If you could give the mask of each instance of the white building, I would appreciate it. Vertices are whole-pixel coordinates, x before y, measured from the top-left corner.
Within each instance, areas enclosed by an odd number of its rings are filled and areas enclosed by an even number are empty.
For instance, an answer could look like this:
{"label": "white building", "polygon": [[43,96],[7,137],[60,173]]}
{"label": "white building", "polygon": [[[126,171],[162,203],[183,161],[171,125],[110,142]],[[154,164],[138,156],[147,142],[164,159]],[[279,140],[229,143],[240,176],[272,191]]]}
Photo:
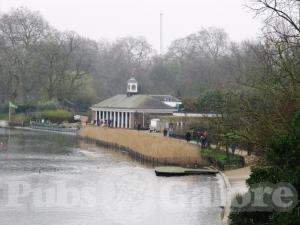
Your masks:
{"label": "white building", "polygon": [[171,115],[175,112],[178,112],[179,105],[183,103],[178,99],[170,95],[149,95],[139,94],[138,89],[138,83],[135,78],[130,78],[127,83],[127,94],[116,95],[101,102],[92,106],[91,108],[94,113],[93,114],[94,121],[98,123],[104,123],[109,124],[113,127],[126,128],[143,128],[147,127],[151,118],[155,118],[162,115]]}

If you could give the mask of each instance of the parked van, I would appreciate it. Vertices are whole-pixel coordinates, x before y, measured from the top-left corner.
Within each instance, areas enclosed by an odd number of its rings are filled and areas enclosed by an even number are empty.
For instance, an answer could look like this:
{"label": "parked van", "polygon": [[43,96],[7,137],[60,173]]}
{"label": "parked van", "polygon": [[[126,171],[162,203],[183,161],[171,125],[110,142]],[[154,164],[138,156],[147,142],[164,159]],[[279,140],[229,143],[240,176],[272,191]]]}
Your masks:
{"label": "parked van", "polygon": [[160,119],[151,119],[150,124],[150,132],[160,132],[161,130],[161,123]]}

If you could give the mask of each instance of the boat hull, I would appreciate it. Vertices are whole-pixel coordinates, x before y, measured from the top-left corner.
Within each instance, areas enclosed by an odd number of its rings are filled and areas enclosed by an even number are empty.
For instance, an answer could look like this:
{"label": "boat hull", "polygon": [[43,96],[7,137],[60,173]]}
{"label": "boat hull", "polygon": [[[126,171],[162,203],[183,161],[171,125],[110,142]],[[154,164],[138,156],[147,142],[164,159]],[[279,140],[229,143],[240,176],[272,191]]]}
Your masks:
{"label": "boat hull", "polygon": [[215,175],[220,172],[219,171],[211,168],[193,169],[189,168],[175,167],[156,167],[155,170],[156,176],[163,176],[167,177],[174,176],[181,176],[198,175]]}

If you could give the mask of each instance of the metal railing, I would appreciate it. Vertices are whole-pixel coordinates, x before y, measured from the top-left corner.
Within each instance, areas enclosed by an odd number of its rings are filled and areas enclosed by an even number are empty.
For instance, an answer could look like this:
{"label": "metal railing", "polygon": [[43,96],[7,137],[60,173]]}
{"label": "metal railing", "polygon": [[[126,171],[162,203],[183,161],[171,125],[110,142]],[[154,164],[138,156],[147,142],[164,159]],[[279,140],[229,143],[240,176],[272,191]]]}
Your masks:
{"label": "metal railing", "polygon": [[35,123],[31,123],[30,126],[30,128],[34,129],[45,130],[49,131],[62,132],[75,133],[80,129],[78,128],[68,128],[57,125],[47,124]]}

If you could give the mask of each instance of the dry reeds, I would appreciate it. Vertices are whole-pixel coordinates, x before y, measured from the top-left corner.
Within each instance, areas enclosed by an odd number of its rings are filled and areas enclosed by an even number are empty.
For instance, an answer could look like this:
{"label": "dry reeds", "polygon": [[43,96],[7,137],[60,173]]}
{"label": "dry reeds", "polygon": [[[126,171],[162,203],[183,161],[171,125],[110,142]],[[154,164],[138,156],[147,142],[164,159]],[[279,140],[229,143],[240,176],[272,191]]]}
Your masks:
{"label": "dry reeds", "polygon": [[190,144],[183,141],[157,135],[151,135],[143,131],[130,130],[124,129],[115,129],[99,127],[86,127],[81,130],[80,133],[81,136],[91,138],[98,140],[115,144],[126,147],[144,156],[158,160],[161,162],[165,161],[170,164],[187,165],[191,165],[196,164],[200,165],[204,163],[200,155],[199,149],[196,145]]}

